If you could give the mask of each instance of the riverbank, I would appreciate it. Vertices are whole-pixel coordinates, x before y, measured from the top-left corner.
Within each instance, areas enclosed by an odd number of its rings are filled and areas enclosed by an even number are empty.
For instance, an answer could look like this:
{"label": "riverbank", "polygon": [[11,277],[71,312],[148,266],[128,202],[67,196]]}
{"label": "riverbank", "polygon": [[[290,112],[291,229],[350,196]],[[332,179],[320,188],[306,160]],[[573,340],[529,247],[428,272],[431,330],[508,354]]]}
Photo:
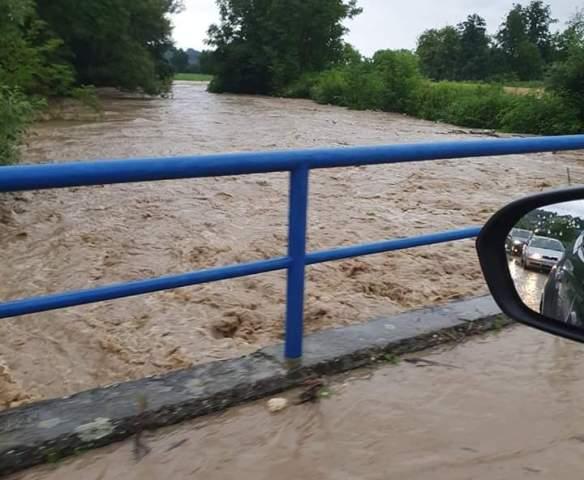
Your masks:
{"label": "riverbank", "polygon": [[[230,264],[284,254],[286,250],[288,179],[285,173],[253,176],[55,190],[22,194],[10,210],[10,222],[1,229],[0,298],[5,300]],[[236,357],[281,341],[283,329],[285,278],[283,272],[6,320],[0,323],[2,376],[1,407],[17,406],[34,400],[61,396],[98,386],[163,373],[209,361]],[[102,114],[97,120],[57,120],[36,124],[23,152],[23,161],[28,163],[333,146],[362,145],[482,138],[450,125],[414,119],[407,116],[319,105],[311,101],[254,96],[207,94],[204,84],[177,82],[171,98],[112,98],[102,100]],[[584,181],[581,155],[547,154],[470,159],[320,171],[311,174],[309,249],[314,250],[483,224],[498,207],[526,193],[567,185],[567,167],[575,184]],[[472,240],[316,266],[308,270],[306,329],[308,333],[352,324],[486,292]]]}
{"label": "riverbank", "polygon": [[581,133],[584,129],[582,114],[575,99],[559,93],[540,89],[510,89],[501,84],[481,84],[462,82],[433,82],[423,77],[419,69],[417,59],[410,52],[383,51],[377,53],[372,61],[363,61],[315,74],[306,75],[283,91],[283,95],[298,98],[309,98],[319,103],[343,106],[358,110],[373,110],[408,114],[418,118],[449,123],[464,127],[490,129],[519,134],[555,135]]}

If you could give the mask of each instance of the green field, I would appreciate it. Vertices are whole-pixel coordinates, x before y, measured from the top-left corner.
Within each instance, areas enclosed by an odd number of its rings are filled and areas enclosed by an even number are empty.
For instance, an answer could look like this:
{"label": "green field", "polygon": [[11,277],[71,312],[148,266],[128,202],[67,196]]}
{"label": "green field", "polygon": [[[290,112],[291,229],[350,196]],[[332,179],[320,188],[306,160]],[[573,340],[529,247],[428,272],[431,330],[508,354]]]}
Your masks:
{"label": "green field", "polygon": [[212,80],[212,75],[201,74],[187,73],[180,73],[175,75],[174,79],[176,80],[185,81],[202,81],[207,82]]}
{"label": "green field", "polygon": [[459,87],[473,89],[473,88],[497,85],[501,85],[507,93],[522,95],[531,93],[536,94],[541,94],[544,90],[544,82],[539,81],[521,82],[491,83],[485,82],[444,81],[440,82],[431,82],[434,84],[450,85]]}

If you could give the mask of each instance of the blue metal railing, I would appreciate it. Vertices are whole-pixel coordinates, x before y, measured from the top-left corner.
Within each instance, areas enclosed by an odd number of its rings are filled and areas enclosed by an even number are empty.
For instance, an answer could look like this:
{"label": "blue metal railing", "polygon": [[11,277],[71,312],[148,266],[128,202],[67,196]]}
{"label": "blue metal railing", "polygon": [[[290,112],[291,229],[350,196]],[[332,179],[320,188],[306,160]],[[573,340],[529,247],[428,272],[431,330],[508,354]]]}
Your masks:
{"label": "blue metal railing", "polygon": [[242,264],[213,268],[182,274],[116,284],[85,290],[55,294],[0,303],[0,318],[5,318],[110,300],[199,284],[287,269],[287,290],[285,330],[285,353],[288,358],[298,358],[302,355],[305,266],[331,261],[476,237],[481,227],[474,227],[408,238],[398,239],[307,253],[306,242],[309,178],[310,169],[317,169],[407,162],[584,149],[584,135],[569,136],[453,142],[331,149],[319,149],[212,155],[170,158],[150,158],[127,160],[15,166],[0,168],[0,192],[4,192],[178,179],[290,171],[288,256]]}

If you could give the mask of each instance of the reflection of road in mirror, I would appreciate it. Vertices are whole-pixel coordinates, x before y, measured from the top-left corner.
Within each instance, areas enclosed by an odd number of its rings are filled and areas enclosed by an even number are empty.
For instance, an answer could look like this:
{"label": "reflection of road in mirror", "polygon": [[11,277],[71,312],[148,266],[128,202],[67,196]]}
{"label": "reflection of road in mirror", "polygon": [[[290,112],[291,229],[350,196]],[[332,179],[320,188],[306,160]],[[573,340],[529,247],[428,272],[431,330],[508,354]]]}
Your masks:
{"label": "reflection of road in mirror", "polygon": [[548,277],[548,273],[534,270],[527,270],[522,267],[518,258],[509,258],[508,263],[511,276],[514,281],[516,289],[524,303],[534,311],[539,313],[540,302],[545,284]]}
{"label": "reflection of road in mirror", "polygon": [[507,236],[505,243],[509,267],[516,289],[524,303],[531,309],[549,319],[565,322],[584,330],[584,200],[573,201],[543,206],[531,211],[521,218]]}

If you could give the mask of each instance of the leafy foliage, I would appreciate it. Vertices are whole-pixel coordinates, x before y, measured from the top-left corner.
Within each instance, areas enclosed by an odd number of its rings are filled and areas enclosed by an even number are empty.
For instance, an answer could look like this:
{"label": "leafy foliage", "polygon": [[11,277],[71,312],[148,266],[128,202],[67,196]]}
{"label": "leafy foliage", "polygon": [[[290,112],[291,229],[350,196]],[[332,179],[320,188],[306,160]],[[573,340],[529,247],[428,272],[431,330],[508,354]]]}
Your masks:
{"label": "leafy foliage", "polygon": [[43,103],[40,99],[52,96],[73,96],[92,105],[96,105],[95,91],[83,85],[110,86],[153,94],[164,93],[169,87],[174,71],[163,55],[171,45],[171,25],[167,15],[180,7],[180,0],[93,0],[80,2],[76,0],[0,0],[0,123],[0,164],[13,160],[26,124],[32,119],[35,108]]}
{"label": "leafy foliage", "polygon": [[459,69],[461,78],[467,80],[478,80],[485,79],[489,73],[490,47],[490,40],[487,34],[486,21],[478,15],[474,14],[468,16],[467,20],[461,23],[458,27],[458,31],[460,39],[460,46]]}
{"label": "leafy foliage", "polygon": [[77,81],[81,84],[91,84],[97,86],[113,86],[129,90],[140,89],[149,94],[158,94],[168,89],[173,72],[164,55],[171,45],[171,23],[166,14],[174,12],[181,6],[177,0],[143,0],[129,2],[125,0],[96,0],[80,2],[76,0],[37,0],[39,16],[63,42],[63,51],[68,57],[77,75]]}
{"label": "leafy foliage", "polygon": [[518,95],[507,93],[500,84],[468,84],[457,82],[431,82],[423,79],[415,59],[411,53],[400,51],[382,51],[377,53],[373,60],[365,60],[360,63],[333,69],[316,76],[305,77],[302,84],[292,93],[306,95],[320,103],[334,104],[357,109],[369,109],[405,113],[430,120],[450,123],[473,128],[495,129],[512,132],[535,134],[566,134],[581,132],[584,125],[576,107],[566,96],[553,93],[540,93],[536,95]]}
{"label": "leafy foliage", "polygon": [[448,26],[438,30],[431,29],[424,32],[418,39],[417,54],[420,60],[423,73],[429,78],[436,81],[445,80],[456,80],[459,76],[459,59],[461,52],[461,42],[459,33],[453,26]]}
{"label": "leafy foliage", "polygon": [[377,52],[373,58],[373,67],[380,81],[381,89],[381,102],[380,109],[386,111],[402,112],[404,113],[410,110],[416,92],[422,81],[422,77],[419,69],[417,57],[408,51],[399,51],[383,50]]}
{"label": "leafy foliage", "polygon": [[221,23],[209,28],[209,42],[215,49],[213,61],[215,77],[210,87],[212,91],[219,92],[225,91],[245,93],[274,93],[282,90],[306,73],[321,71],[343,61],[345,54],[345,45],[342,38],[346,30],[342,22],[360,13],[354,0],[217,0],[220,9]]}
{"label": "leafy foliage", "polygon": [[420,58],[422,71],[432,80],[475,80],[486,81],[494,79],[542,80],[546,67],[557,60],[562,51],[566,51],[567,45],[584,30],[583,23],[578,22],[563,33],[556,35],[552,34],[551,27],[556,21],[552,18],[551,7],[540,0],[533,0],[526,6],[516,3],[506,16],[497,33],[492,37],[487,34],[487,25],[483,18],[475,14],[471,15],[456,27],[448,26],[438,30],[432,29],[425,32],[419,37],[417,53]]}
{"label": "leafy foliage", "polygon": [[[169,62],[175,73],[189,73],[190,71],[189,66],[190,68],[189,54],[184,50],[171,47],[167,55]],[[198,73],[197,71],[192,73]]]}
{"label": "leafy foliage", "polygon": [[60,55],[61,41],[50,35],[47,25],[36,17],[35,6],[33,0],[0,0],[0,85],[18,87],[22,92],[31,94],[44,95],[51,93],[57,95],[65,94],[73,86],[74,74],[71,68]]}
{"label": "leafy foliage", "polygon": [[574,46],[570,51],[566,60],[562,62],[557,63],[551,70],[547,81],[549,90],[564,98],[573,108],[577,109],[580,120],[584,121],[584,46],[580,47]]}
{"label": "leafy foliage", "polygon": [[32,120],[36,106],[17,89],[4,86],[0,86],[0,165],[5,164],[12,163],[17,159],[18,153],[17,146],[21,141],[26,130],[27,124]]}
{"label": "leafy foliage", "polygon": [[579,119],[577,109],[563,98],[553,94],[546,94],[542,96],[528,95],[514,97],[510,108],[501,112],[498,117],[499,126],[500,130],[522,133],[547,134],[547,135],[574,134],[582,131],[583,125]]}
{"label": "leafy foliage", "polygon": [[[285,92],[296,96],[308,96],[319,102],[357,108],[407,113],[422,118],[474,128],[483,128],[530,134],[566,134],[582,132],[584,128],[584,13],[580,12],[571,20],[566,30],[555,37],[549,32],[553,21],[550,8],[539,0],[534,0],[528,6],[514,5],[494,39],[488,36],[484,19],[477,15],[471,15],[456,27],[429,30],[420,35],[416,55],[402,51],[379,51],[370,59],[354,56],[351,62],[338,65],[318,75],[305,75]],[[502,81],[523,87],[536,85],[537,90],[528,95],[509,92],[502,86]],[[487,80],[496,78],[500,83],[460,83],[462,79]],[[542,79],[545,66],[549,69],[546,92]],[[433,80],[455,79],[459,82],[428,81],[423,75]],[[559,57],[560,44],[565,54]]]}

